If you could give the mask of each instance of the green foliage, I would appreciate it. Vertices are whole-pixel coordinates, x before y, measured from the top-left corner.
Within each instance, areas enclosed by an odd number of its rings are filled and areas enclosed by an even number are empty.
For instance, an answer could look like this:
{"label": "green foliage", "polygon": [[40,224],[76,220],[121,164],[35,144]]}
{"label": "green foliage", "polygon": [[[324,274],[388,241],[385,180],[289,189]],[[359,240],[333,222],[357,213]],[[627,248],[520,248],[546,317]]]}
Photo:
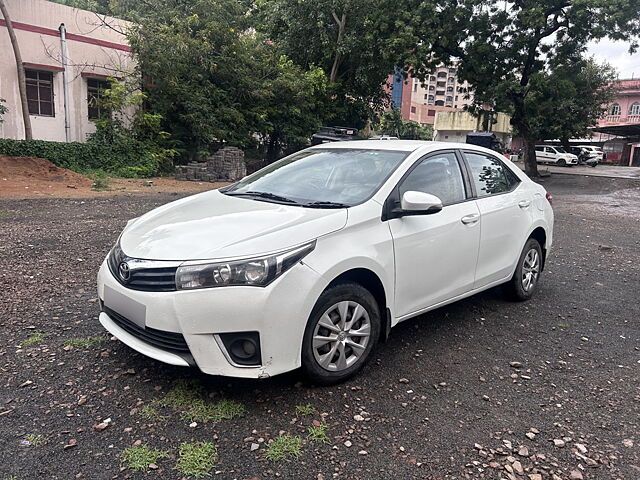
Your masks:
{"label": "green foliage", "polygon": [[35,332],[26,339],[21,342],[20,345],[22,347],[27,347],[40,343],[46,336],[47,335],[41,332]]}
{"label": "green foliage", "polygon": [[399,109],[395,108],[387,111],[381,116],[376,127],[376,131],[380,134],[398,137],[402,139],[425,140],[433,140],[433,129],[431,125],[421,125],[417,122],[413,121],[404,121]]}
{"label": "green foliage", "polygon": [[307,404],[305,405],[298,405],[295,407],[295,411],[297,415],[302,416],[307,416],[311,415],[315,413],[315,409],[311,404]]}
{"label": "green foliage", "polygon": [[170,406],[182,412],[182,417],[189,422],[197,421],[206,422],[208,421],[217,422],[243,415],[246,411],[245,407],[241,403],[224,399],[217,402],[211,402],[205,399],[204,389],[200,384],[192,382],[178,382],[167,394],[160,402],[161,405]]}
{"label": "green foliage", "polygon": [[181,443],[179,451],[179,457],[177,461],[177,469],[181,474],[198,478],[210,475],[210,471],[216,464],[218,457],[216,446],[212,443],[208,442],[196,442],[194,443]]}
{"label": "green foliage", "polygon": [[279,435],[273,442],[268,445],[266,456],[269,461],[280,461],[285,460],[289,461],[293,458],[297,458],[301,455],[302,439],[298,436],[294,436],[287,434],[283,435]]}
{"label": "green foliage", "polygon": [[0,124],[4,122],[4,120],[2,117],[3,115],[9,111],[9,109],[4,105],[2,104],[6,102],[7,101],[3,98],[0,98]]}
{"label": "green foliage", "polygon": [[133,446],[126,449],[122,452],[121,457],[123,463],[126,464],[129,469],[137,471],[149,471],[149,465],[157,463],[162,458],[168,457],[168,453],[164,451],[153,449],[146,445],[142,445],[138,446]]}
{"label": "green foliage", "polygon": [[316,425],[309,426],[307,430],[307,438],[312,441],[320,443],[329,443],[330,440],[326,432],[328,428],[328,424],[324,424]]}
{"label": "green foliage", "polygon": [[28,442],[29,447],[30,446],[35,447],[42,445],[44,442],[44,436],[40,434],[29,434],[25,436],[23,441]]}
{"label": "green foliage", "polygon": [[98,170],[88,174],[89,178],[93,180],[92,189],[96,191],[104,191],[108,190],[111,182],[111,178],[102,170]]}
{"label": "green foliage", "polygon": [[79,348],[90,348],[94,346],[103,342],[106,342],[110,340],[110,338],[105,336],[98,336],[94,337],[90,337],[83,339],[73,339],[64,341],[64,346],[69,346]]}
{"label": "green foliage", "polygon": [[192,159],[222,144],[250,147],[258,142],[266,145],[272,157],[303,145],[322,122],[322,101],[326,94],[326,79],[322,70],[312,67],[302,69],[282,55],[272,43],[259,35],[246,33],[248,19],[246,4],[232,0],[197,0],[190,2],[167,2],[160,0],[149,0],[140,16],[137,26],[130,31],[129,40],[139,61],[139,67],[150,85],[146,90],[151,110],[161,116],[161,125],[171,136],[171,146],[177,149],[182,159]]}
{"label": "green foliage", "polygon": [[167,417],[162,415],[158,409],[159,405],[159,401],[153,401],[148,404],[143,406],[138,410],[138,414],[144,418],[150,421],[156,422],[160,422],[165,421]]}

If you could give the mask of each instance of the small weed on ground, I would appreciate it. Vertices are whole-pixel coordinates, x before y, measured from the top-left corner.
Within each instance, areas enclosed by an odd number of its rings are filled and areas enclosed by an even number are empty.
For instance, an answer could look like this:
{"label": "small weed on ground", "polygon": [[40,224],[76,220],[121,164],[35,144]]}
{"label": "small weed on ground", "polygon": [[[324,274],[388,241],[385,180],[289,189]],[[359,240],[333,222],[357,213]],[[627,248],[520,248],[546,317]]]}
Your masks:
{"label": "small weed on ground", "polygon": [[153,449],[145,445],[140,445],[127,448],[121,454],[122,461],[129,469],[139,471],[149,471],[149,465],[157,463],[159,459],[164,458],[168,456],[167,452],[160,450]]}
{"label": "small weed on ground", "polygon": [[568,328],[568,324],[561,323],[559,325],[558,323],[558,327],[561,329],[565,329]]}
{"label": "small weed on ground", "polygon": [[231,419],[245,413],[245,407],[240,403],[230,400],[223,400],[216,402],[210,402],[204,399],[204,388],[200,384],[193,382],[178,382],[159,403],[164,406],[170,406],[178,410],[182,411],[182,417],[189,422],[198,421],[205,422],[209,421],[216,422],[227,419]]}
{"label": "small weed on ground", "polygon": [[43,444],[44,443],[44,439],[43,435],[37,434],[30,434],[25,436],[21,443],[23,444],[21,445],[36,447]]}
{"label": "small weed on ground", "polygon": [[4,211],[0,210],[0,217],[6,217],[11,216],[11,213],[7,211]]}
{"label": "small weed on ground", "polygon": [[213,468],[217,461],[217,450],[215,444],[208,442],[197,442],[193,443],[181,443],[179,451],[179,457],[177,463],[177,469],[181,474],[191,476],[197,478],[210,475],[209,471]]}
{"label": "small weed on ground", "polygon": [[77,348],[89,348],[99,343],[108,341],[111,339],[108,337],[99,336],[95,337],[91,337],[84,339],[73,339],[65,341],[64,344],[65,347],[69,346]]}
{"label": "small weed on ground", "polygon": [[150,421],[157,422],[161,422],[166,420],[166,416],[161,415],[157,407],[160,403],[158,401],[154,401],[150,403],[141,407],[138,412],[142,417]]}
{"label": "small weed on ground", "polygon": [[322,424],[317,426],[315,425],[308,427],[307,434],[308,432],[307,438],[311,441],[322,443],[329,443],[329,438],[326,432],[328,428],[328,424]]}
{"label": "small weed on ground", "polygon": [[299,416],[307,416],[311,415],[315,413],[315,409],[311,404],[308,404],[304,405],[297,405],[295,409],[296,414]]}
{"label": "small weed on ground", "polygon": [[88,176],[93,182],[92,189],[96,191],[105,191],[110,189],[111,178],[102,170],[98,170],[89,174]]}
{"label": "small weed on ground", "polygon": [[47,335],[41,332],[35,332],[29,337],[21,342],[20,345],[22,347],[26,347],[34,345],[40,343],[46,336]]}
{"label": "small weed on ground", "polygon": [[289,461],[293,458],[297,458],[301,455],[302,439],[298,436],[294,436],[287,434],[277,437],[268,447],[266,455],[267,459],[271,461],[278,461],[285,460]]}

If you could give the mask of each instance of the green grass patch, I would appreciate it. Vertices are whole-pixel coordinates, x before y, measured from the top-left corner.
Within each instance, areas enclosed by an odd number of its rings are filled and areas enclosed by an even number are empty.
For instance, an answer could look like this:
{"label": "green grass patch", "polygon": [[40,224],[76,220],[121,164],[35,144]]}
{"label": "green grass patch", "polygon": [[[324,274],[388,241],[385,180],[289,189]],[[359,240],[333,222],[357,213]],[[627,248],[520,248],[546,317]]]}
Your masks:
{"label": "green grass patch", "polygon": [[47,335],[39,331],[34,333],[26,339],[21,342],[20,345],[22,347],[27,347],[40,343],[46,336]]}
{"label": "green grass patch", "polygon": [[110,340],[110,338],[105,336],[98,336],[96,337],[89,337],[85,339],[74,339],[68,340],[64,342],[64,346],[69,346],[77,348],[90,348],[100,343],[105,342]]}
{"label": "green grass patch", "polygon": [[307,436],[308,440],[321,443],[329,443],[330,440],[327,434],[328,424],[323,424],[316,426],[309,426],[307,432]]}
{"label": "green grass patch", "polygon": [[0,211],[0,217],[7,217],[11,216],[11,213],[8,211]]}
{"label": "green grass patch", "polygon": [[155,422],[161,422],[165,421],[167,417],[162,415],[158,409],[159,401],[153,401],[148,404],[143,406],[138,410],[138,414],[147,420]]}
{"label": "green grass patch", "polygon": [[558,324],[558,326],[560,329],[564,329],[568,328],[568,324],[563,323],[559,323],[561,324]]}
{"label": "green grass patch", "polygon": [[304,405],[297,405],[295,408],[296,415],[301,416],[309,416],[314,414],[315,413],[315,409],[311,404],[308,404]]}
{"label": "green grass patch", "polygon": [[149,471],[149,465],[157,463],[159,459],[167,457],[168,453],[164,451],[153,449],[145,445],[141,445],[139,446],[133,446],[126,449],[122,452],[121,457],[123,463],[126,464],[129,469],[137,471]]}
{"label": "green grass patch", "polygon": [[293,458],[297,458],[301,455],[302,439],[298,436],[293,436],[288,434],[277,436],[277,438],[272,443],[268,445],[266,456],[268,460],[277,462],[284,460],[289,461]]}
{"label": "green grass patch", "polygon": [[23,442],[29,442],[27,443],[22,443],[25,445],[35,447],[42,445],[44,443],[44,439],[43,435],[37,434],[29,434],[24,437]]}
{"label": "green grass patch", "polygon": [[217,422],[243,415],[246,411],[245,407],[241,403],[231,400],[221,400],[217,402],[210,402],[204,398],[205,391],[202,385],[196,382],[178,382],[167,394],[160,402],[161,405],[172,407],[182,412],[182,418],[190,422],[196,421],[203,422]]}
{"label": "green grass patch", "polygon": [[179,451],[179,456],[177,462],[177,469],[181,474],[198,478],[210,475],[210,471],[216,464],[218,457],[216,446],[212,443],[208,442],[196,442],[194,443],[181,443]]}

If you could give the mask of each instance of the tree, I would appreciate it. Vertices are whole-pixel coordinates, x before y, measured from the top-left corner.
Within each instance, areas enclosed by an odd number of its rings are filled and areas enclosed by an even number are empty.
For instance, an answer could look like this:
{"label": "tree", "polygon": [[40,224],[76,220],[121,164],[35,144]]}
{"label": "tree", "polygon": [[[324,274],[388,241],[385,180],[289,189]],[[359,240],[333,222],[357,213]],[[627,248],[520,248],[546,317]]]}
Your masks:
{"label": "tree", "polygon": [[[629,41],[631,52],[638,47],[637,37],[640,33],[640,20],[637,0],[617,0],[611,3],[598,0],[552,0],[503,2],[496,0],[470,0],[466,2],[451,0],[435,0],[431,3],[417,0],[409,0],[403,7],[414,12],[410,19],[413,35],[406,39],[405,66],[413,65],[414,76],[424,77],[436,62],[458,62],[458,77],[473,84],[475,101],[489,105],[496,110],[509,112],[512,116],[512,124],[525,141],[525,170],[531,176],[538,176],[534,147],[536,142],[535,125],[527,111],[528,99],[537,76],[549,71],[553,65],[560,65],[579,58],[589,40],[607,37],[612,39]],[[554,122],[564,113],[558,111],[550,120]]]}
{"label": "tree", "polygon": [[[329,81],[329,87],[327,91],[328,121],[332,124],[353,126],[360,129],[387,105],[387,95],[383,89],[389,74],[394,71],[397,57],[394,52],[396,39],[401,37],[405,25],[393,11],[399,7],[382,0],[363,2],[359,0],[258,0],[258,6],[253,15],[256,20],[256,27],[275,43],[280,50],[304,70],[316,67],[323,69]],[[398,22],[390,21],[391,16]]]}
{"label": "tree", "polygon": [[157,7],[138,10],[139,22],[129,34],[130,42],[137,57],[141,74],[147,79],[147,91],[150,110],[162,116],[164,127],[176,141],[184,159],[193,159],[224,143],[248,148],[262,141],[268,144],[268,155],[274,159],[281,151],[305,142],[319,124],[324,112],[319,100],[326,97],[326,80],[322,70],[312,67],[304,70],[282,55],[271,42],[249,28],[246,7],[236,0],[196,0],[191,2],[146,0],[143,5],[153,4]]}
{"label": "tree", "polygon": [[18,79],[19,94],[22,108],[22,114],[26,140],[32,140],[32,131],[29,113],[26,89],[26,77],[18,42],[14,31],[12,22],[5,4],[4,0],[0,0],[0,11],[4,18],[14,53],[16,64]]}
{"label": "tree", "polygon": [[433,140],[433,127],[430,125],[421,125],[417,122],[413,121],[404,121],[398,107],[387,111],[381,116],[375,130],[384,135],[395,136],[402,139],[425,140]]}

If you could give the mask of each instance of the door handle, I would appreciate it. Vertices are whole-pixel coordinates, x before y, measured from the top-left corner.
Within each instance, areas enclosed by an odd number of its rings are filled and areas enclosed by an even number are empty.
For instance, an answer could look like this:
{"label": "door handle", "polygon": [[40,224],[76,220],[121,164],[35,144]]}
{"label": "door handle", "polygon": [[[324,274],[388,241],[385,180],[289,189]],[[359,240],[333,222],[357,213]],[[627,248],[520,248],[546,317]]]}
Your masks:
{"label": "door handle", "polygon": [[472,214],[464,216],[463,216],[460,221],[464,224],[471,224],[476,222],[479,220],[480,216],[479,214]]}
{"label": "door handle", "polygon": [[523,200],[518,203],[518,205],[519,207],[524,209],[530,206],[531,202],[530,200]]}

